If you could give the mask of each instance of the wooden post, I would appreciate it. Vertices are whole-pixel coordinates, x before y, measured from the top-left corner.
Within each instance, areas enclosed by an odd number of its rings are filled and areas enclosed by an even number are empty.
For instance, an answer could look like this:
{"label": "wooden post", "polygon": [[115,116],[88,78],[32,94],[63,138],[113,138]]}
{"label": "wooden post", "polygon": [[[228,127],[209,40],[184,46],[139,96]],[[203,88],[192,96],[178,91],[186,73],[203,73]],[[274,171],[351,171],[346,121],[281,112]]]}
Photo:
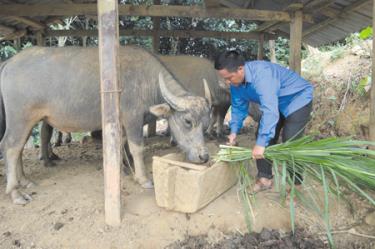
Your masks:
{"label": "wooden post", "polygon": [[[83,47],[87,47],[87,38],[88,38],[87,36],[83,36],[82,39],[82,45]],[[89,21],[87,15],[85,18],[85,30],[88,30],[89,26]]]}
{"label": "wooden post", "polygon": [[261,33],[259,36],[258,44],[258,48],[257,59],[259,60],[263,60],[264,54],[264,33]]}
{"label": "wooden post", "polygon": [[[160,31],[159,33],[160,25],[160,17],[154,17],[152,18],[153,24],[152,39],[153,49],[154,53],[159,54],[160,44]],[[147,126],[147,137],[151,137],[156,135],[156,119],[150,121]],[[154,5],[160,5],[160,0],[154,0]]]}
{"label": "wooden post", "polygon": [[120,121],[120,112],[119,108],[120,92],[118,81],[119,63],[118,55],[119,49],[118,10],[118,0],[98,0],[98,7],[99,41],[99,55],[100,69],[102,128],[103,132],[103,158],[104,180],[105,206],[105,220],[108,225],[117,226],[121,224],[120,177],[120,168],[122,160],[122,133]]}
{"label": "wooden post", "polygon": [[18,37],[17,38],[13,40],[13,44],[15,49],[18,51],[22,50],[21,49],[21,39],[22,38]]}
{"label": "wooden post", "polygon": [[[375,141],[375,61],[375,43],[373,38],[372,57],[372,82],[370,96],[370,114],[369,127],[370,139],[371,141]],[[375,0],[373,0],[373,21],[372,19],[373,31],[375,28]],[[375,149],[375,148],[371,148],[374,149]]]}
{"label": "wooden post", "polygon": [[290,51],[289,58],[289,67],[293,70],[299,74],[301,74],[301,54],[302,36],[303,14],[301,10],[294,12],[290,25],[290,48],[289,46]]}
{"label": "wooden post", "polygon": [[276,54],[276,47],[275,40],[269,40],[269,44],[270,56],[270,61],[273,63],[277,63]]}
{"label": "wooden post", "polygon": [[[153,38],[153,49],[155,53],[159,53],[160,45],[160,36],[159,32],[160,26],[160,17],[154,17],[152,18],[153,22]],[[154,5],[160,5],[160,0],[154,0]]]}
{"label": "wooden post", "polygon": [[41,33],[40,31],[36,33],[36,42],[37,46],[45,46],[45,38],[42,33],[42,31]]}

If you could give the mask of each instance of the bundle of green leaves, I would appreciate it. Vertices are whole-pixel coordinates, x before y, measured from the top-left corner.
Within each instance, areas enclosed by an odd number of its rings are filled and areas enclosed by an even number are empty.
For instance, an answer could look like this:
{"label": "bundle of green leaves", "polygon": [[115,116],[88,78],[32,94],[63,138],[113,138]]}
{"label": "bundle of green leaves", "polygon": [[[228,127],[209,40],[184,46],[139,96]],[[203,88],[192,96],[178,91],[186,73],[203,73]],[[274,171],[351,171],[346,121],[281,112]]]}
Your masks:
{"label": "bundle of green leaves", "polygon": [[[326,228],[328,240],[333,248],[334,246],[329,219],[329,196],[332,194],[345,199],[345,195],[342,195],[342,190],[347,189],[352,190],[375,206],[375,201],[371,193],[375,188],[375,151],[368,149],[368,146],[375,146],[375,142],[363,141],[357,141],[350,138],[341,138],[333,137],[317,140],[312,136],[306,136],[301,138],[283,143],[267,147],[264,154],[265,159],[272,161],[273,165],[274,178],[276,191],[280,193],[280,199],[284,204],[288,193],[291,200],[295,199],[305,205],[313,209],[319,216],[323,218]],[[252,179],[248,172],[247,166],[247,162],[252,159],[251,148],[246,148],[221,145],[215,160],[228,162],[239,167],[239,183],[242,200],[245,210],[247,224],[249,229],[251,229],[251,218],[254,217],[251,205],[251,199],[248,188],[252,184]],[[300,174],[305,178],[309,178],[309,182],[319,182],[323,189],[323,194],[319,191],[313,188],[307,187],[307,181],[302,181],[302,192],[294,183]],[[295,218],[295,205],[294,201],[289,202],[292,229],[294,230]],[[323,199],[323,208],[319,203],[318,199]]]}

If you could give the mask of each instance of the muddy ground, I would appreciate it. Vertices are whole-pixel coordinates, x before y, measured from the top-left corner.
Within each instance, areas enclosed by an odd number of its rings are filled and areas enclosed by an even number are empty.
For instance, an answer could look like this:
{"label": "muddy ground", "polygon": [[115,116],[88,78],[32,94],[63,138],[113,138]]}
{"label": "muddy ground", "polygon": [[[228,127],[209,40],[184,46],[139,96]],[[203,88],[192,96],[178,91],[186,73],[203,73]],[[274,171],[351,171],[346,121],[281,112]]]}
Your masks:
{"label": "muddy ground", "polygon": [[[33,248],[48,249],[71,248],[163,248],[235,248],[323,248],[327,246],[322,223],[305,207],[297,205],[297,225],[305,231],[298,229],[297,237],[290,236],[289,210],[280,205],[278,195],[273,190],[256,195],[254,232],[261,232],[265,227],[276,231],[265,230],[260,234],[244,235],[247,231],[235,186],[204,208],[193,214],[187,214],[165,210],[156,205],[154,191],[141,189],[130,177],[122,173],[122,222],[120,227],[108,227],[104,221],[102,153],[101,145],[93,142],[83,144],[76,142],[54,149],[61,159],[54,168],[44,168],[38,158],[38,149],[24,149],[24,164],[26,175],[35,182],[36,186],[24,191],[32,195],[34,201],[24,206],[16,206],[11,203],[9,196],[5,195],[5,172],[2,161],[0,168],[0,248]],[[339,248],[374,248],[375,241],[348,232],[353,231],[366,235],[375,235],[374,214],[374,207],[368,206],[353,197],[352,209],[342,203],[332,205],[332,219],[333,229],[337,231],[335,238]],[[178,151],[178,148],[170,146],[167,137],[155,137],[146,140],[146,164],[151,169],[153,155],[163,155]],[[240,145],[249,147],[253,139],[253,133],[240,135]],[[209,146],[211,153],[217,152],[219,142],[211,139]]]}

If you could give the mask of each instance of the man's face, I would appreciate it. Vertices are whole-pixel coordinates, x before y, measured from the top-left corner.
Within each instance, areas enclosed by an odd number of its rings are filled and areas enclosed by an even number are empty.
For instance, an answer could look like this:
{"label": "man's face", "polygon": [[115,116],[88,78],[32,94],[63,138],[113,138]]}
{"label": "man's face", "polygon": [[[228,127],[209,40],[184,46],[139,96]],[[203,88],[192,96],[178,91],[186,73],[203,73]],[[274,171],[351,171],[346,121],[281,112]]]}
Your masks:
{"label": "man's face", "polygon": [[218,70],[219,75],[224,78],[226,84],[228,85],[233,84],[231,85],[237,86],[244,82],[244,68],[245,67],[241,66],[239,67],[238,67],[237,71],[233,72],[230,72],[226,69]]}

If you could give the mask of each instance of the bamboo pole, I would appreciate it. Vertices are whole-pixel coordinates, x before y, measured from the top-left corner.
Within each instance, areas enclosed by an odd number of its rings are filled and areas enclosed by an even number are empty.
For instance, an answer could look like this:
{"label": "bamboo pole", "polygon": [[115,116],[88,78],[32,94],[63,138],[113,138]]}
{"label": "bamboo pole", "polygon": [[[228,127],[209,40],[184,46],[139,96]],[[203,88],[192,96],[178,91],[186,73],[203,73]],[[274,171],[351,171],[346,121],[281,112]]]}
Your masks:
{"label": "bamboo pole", "polygon": [[119,46],[118,13],[118,4],[117,0],[98,0],[98,7],[99,41],[99,52],[101,87],[101,105],[102,119],[103,141],[103,158],[104,180],[105,206],[105,220],[108,225],[119,226],[121,222],[120,178],[120,167],[122,159],[121,149],[122,141],[119,104],[120,94],[118,82],[119,62],[118,56]]}

